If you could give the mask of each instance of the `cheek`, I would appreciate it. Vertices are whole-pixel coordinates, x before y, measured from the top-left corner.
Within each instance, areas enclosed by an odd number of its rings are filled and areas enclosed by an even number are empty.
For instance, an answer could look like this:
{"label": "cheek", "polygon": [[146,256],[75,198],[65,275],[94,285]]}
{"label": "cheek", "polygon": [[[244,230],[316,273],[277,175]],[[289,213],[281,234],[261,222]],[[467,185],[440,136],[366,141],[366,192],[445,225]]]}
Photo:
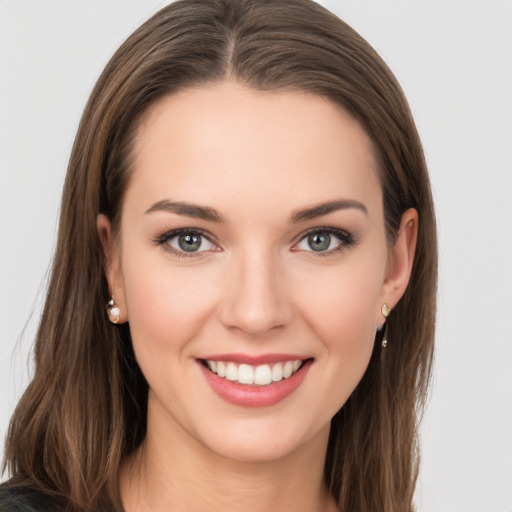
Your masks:
{"label": "cheek", "polygon": [[300,318],[307,324],[305,334],[313,337],[318,348],[316,353],[317,359],[311,371],[314,378],[314,385],[308,391],[308,403],[315,405],[313,430],[319,425],[328,423],[347,401],[362,378],[368,366],[374,346],[375,334],[375,312],[378,307],[384,272],[384,264],[379,260],[360,257],[344,264],[317,266],[306,272],[300,270],[301,280],[295,279],[294,295]]}
{"label": "cheek", "polygon": [[376,331],[375,319],[378,308],[382,282],[383,270],[377,262],[373,262],[373,267],[366,265],[362,264],[334,267],[311,274],[297,293],[301,296],[300,303],[302,315],[317,338],[321,342],[326,361],[326,381],[331,382],[333,395],[332,400],[333,411],[338,410],[355,388],[365,372],[373,350]]}
{"label": "cheek", "polygon": [[187,343],[195,337],[210,314],[214,298],[212,286],[207,286],[212,280],[207,269],[198,267],[178,268],[171,265],[160,255],[151,255],[147,257],[135,257],[123,261],[123,273],[125,297],[129,323],[134,347],[138,357],[154,357],[156,361],[164,362],[166,354],[173,355],[178,351],[184,356],[183,350],[187,347]]}
{"label": "cheek", "polygon": [[351,331],[355,337],[353,341],[357,343],[357,333],[375,334],[375,326],[376,311],[380,308],[379,303],[383,280],[383,271],[378,264],[366,265],[362,262],[356,265],[334,267],[304,274],[300,287],[296,292],[303,311],[303,315],[314,325],[329,337],[337,334],[345,334],[347,342],[352,340]]}

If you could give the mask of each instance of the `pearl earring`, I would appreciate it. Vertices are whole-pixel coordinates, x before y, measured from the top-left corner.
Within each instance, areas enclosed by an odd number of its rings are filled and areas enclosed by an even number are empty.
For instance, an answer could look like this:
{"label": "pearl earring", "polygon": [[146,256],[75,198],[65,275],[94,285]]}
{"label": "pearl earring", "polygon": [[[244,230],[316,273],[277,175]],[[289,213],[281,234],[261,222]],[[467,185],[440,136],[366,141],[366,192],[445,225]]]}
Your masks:
{"label": "pearl earring", "polygon": [[[382,314],[386,319],[387,320],[392,310],[387,303],[383,303],[381,310]],[[386,320],[384,327],[384,334],[382,340],[382,347],[384,348],[386,347],[388,342],[387,335],[387,330],[388,332],[387,326],[387,322]]]}
{"label": "pearl earring", "polygon": [[388,318],[392,310],[387,303],[384,303],[382,306],[381,310],[382,314],[385,318]]}
{"label": "pearl earring", "polygon": [[115,302],[115,300],[113,294],[112,297],[108,303],[107,304],[107,312],[109,319],[111,323],[116,324],[119,322],[120,318],[120,309],[118,305]]}

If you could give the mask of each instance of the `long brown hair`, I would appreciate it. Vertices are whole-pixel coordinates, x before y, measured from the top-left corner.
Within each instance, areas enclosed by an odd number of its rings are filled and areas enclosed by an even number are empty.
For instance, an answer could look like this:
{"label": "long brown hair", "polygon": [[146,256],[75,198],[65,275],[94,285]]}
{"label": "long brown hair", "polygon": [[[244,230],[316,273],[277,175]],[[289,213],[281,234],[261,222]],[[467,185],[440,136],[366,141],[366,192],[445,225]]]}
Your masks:
{"label": "long brown hair", "polygon": [[63,195],[58,240],[48,292],[35,346],[35,375],[14,412],[7,439],[5,464],[15,484],[31,486],[52,496],[62,509],[82,511],[111,508],[121,510],[117,475],[121,460],[143,442],[146,426],[147,384],[134,358],[128,324],[113,327],[108,321],[104,309],[109,293],[104,270],[104,257],[96,227],[98,213],[107,214],[116,230],[130,173],[131,148],[140,117],[156,101],[183,88],[229,78],[259,90],[289,89],[324,96],[347,110],[367,132],[377,149],[388,239],[392,245],[404,210],[415,207],[419,215],[419,231],[414,265],[409,287],[388,321],[388,348],[382,348],[378,332],[367,372],[349,400],[333,418],[325,467],[325,480],[341,511],[411,512],[418,465],[417,424],[425,399],[433,355],[437,266],[436,230],[430,186],[421,144],[408,105],[392,73],[368,43],[341,20],[311,0],[180,0],[161,10],[130,36],[109,62],[96,84],[83,114],[70,159]]}

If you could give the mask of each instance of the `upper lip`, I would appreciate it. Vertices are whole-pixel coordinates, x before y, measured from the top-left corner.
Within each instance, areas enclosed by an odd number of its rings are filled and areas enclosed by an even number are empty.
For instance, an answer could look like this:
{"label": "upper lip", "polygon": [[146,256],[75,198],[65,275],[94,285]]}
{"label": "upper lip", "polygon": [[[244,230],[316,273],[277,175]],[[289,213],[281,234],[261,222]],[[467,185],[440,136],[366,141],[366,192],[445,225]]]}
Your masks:
{"label": "upper lip", "polygon": [[240,364],[246,364],[254,366],[290,361],[311,359],[311,357],[302,355],[277,353],[257,355],[230,353],[226,354],[214,354],[197,358],[203,360],[228,362],[232,362]]}

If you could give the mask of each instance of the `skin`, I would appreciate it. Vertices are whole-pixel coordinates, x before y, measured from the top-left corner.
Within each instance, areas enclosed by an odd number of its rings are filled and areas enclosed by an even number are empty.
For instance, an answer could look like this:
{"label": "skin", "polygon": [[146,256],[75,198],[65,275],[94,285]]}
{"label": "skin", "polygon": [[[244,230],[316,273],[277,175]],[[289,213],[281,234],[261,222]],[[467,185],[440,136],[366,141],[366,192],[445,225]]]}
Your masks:
{"label": "skin", "polygon": [[[123,203],[120,233],[113,234],[108,219],[100,214],[97,225],[107,255],[109,281],[121,312],[120,322],[129,321],[136,357],[149,384],[148,435],[142,447],[124,463],[120,478],[123,501],[127,511],[266,511],[271,510],[316,511],[337,510],[324,487],[322,473],[331,418],[349,397],[366,370],[373,348],[376,329],[385,322],[380,309],[384,302],[393,307],[404,293],[411,271],[417,232],[417,213],[413,210],[405,211],[396,241],[391,248],[386,240],[381,190],[373,145],[363,129],[346,112],[326,99],[298,92],[283,91],[259,92],[229,81],[190,89],[165,98],[150,108],[139,127],[133,157],[133,172]],[[270,407],[243,407],[226,402],[211,390],[196,360],[206,355],[228,353],[256,355],[272,353],[299,354],[314,360],[302,384],[287,398]],[[177,238],[163,240],[163,234],[178,228],[193,228],[207,234],[199,251],[188,257],[177,257]],[[206,220],[160,208],[162,201],[184,202],[214,209],[224,221]],[[322,233],[326,227],[350,233],[350,237],[332,237],[328,251],[313,251],[306,235],[312,230]],[[338,200],[353,201],[344,207],[310,219],[291,219],[298,211]]]}

